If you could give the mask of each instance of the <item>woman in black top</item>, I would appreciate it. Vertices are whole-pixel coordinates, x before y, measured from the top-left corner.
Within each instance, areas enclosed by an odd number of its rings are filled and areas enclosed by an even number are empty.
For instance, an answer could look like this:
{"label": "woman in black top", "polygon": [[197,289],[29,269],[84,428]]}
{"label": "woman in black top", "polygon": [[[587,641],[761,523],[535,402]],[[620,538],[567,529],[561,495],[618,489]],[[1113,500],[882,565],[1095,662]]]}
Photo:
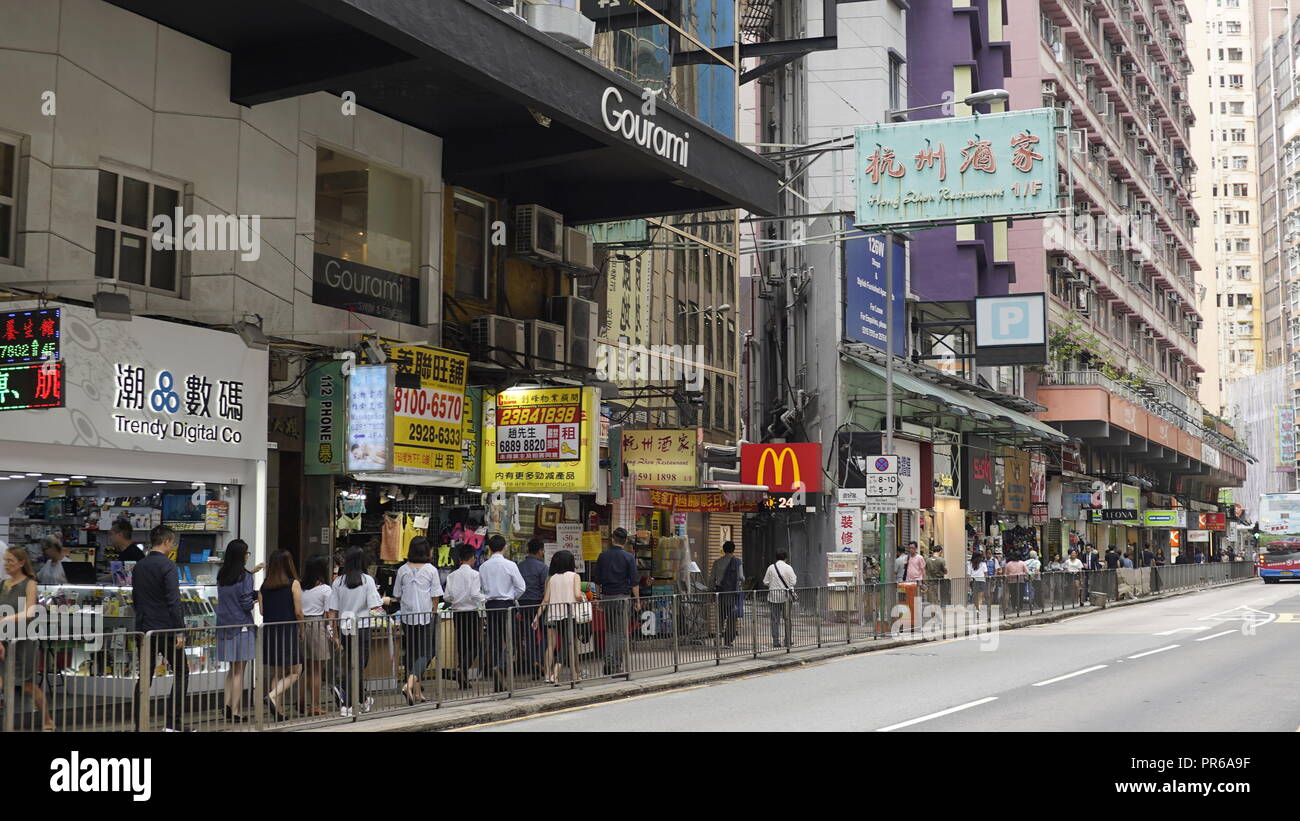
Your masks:
{"label": "woman in black top", "polygon": [[259,608],[263,618],[263,660],[271,669],[270,688],[265,701],[274,720],[282,720],[284,716],[277,700],[278,696],[295,685],[301,671],[302,657],[299,634],[303,617],[301,600],[302,592],[291,554],[282,548],[273,554],[268,565],[266,577],[258,596]]}

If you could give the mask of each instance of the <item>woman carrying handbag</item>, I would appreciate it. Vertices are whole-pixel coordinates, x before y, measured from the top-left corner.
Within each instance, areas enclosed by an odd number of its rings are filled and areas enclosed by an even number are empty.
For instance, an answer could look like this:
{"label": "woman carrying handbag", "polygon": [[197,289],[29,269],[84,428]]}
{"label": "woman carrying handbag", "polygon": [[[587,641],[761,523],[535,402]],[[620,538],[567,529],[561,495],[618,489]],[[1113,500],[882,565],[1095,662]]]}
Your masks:
{"label": "woman carrying handbag", "polygon": [[[544,614],[547,624],[547,644],[544,669],[549,672],[546,682],[557,685],[562,666],[568,661],[569,643],[578,623],[585,619],[588,623],[591,619],[591,605],[582,594],[574,557],[570,551],[562,550],[553,555],[542,602],[532,621],[535,630]],[[571,673],[571,679],[577,680],[576,665]]]}

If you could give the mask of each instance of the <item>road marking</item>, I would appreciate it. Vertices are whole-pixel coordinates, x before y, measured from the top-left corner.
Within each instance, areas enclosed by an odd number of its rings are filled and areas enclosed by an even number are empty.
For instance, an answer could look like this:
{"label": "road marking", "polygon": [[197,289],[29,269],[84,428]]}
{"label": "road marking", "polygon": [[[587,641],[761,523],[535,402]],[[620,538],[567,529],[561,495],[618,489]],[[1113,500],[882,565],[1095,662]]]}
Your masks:
{"label": "road marking", "polygon": [[1231,634],[1239,632],[1238,630],[1229,630],[1200,638],[1195,640],[1199,642],[1209,640]]}
{"label": "road marking", "polygon": [[970,702],[917,718],[878,729],[877,732],[886,732],[910,726],[988,703],[997,700],[997,697],[986,697],[986,698]]}
{"label": "road marking", "polygon": [[1148,651],[1127,657],[1129,660],[1140,658],[1180,647],[1182,645],[1174,644],[1153,650]]}
{"label": "road marking", "polygon": [[1101,664],[1047,680],[1036,683],[1032,685],[1036,687],[1048,685],[1081,675],[1105,668],[1108,665]]}
{"label": "road marking", "polygon": [[1300,614],[1290,613],[1279,613],[1277,620],[1276,618],[1277,623],[1300,623]]}
{"label": "road marking", "polygon": [[1197,627],[1183,627],[1152,634],[1156,636],[1168,636],[1183,631],[1194,632],[1208,630],[1212,628],[1209,626],[1201,626]]}

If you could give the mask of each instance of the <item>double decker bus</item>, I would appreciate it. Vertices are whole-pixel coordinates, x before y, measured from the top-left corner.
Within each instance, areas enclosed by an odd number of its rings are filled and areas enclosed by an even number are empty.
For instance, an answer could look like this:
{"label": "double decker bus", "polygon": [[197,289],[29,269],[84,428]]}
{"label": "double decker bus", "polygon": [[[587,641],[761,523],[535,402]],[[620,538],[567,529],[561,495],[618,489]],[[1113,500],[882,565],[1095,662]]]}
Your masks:
{"label": "double decker bus", "polygon": [[1257,563],[1259,575],[1267,583],[1275,583],[1284,579],[1300,579],[1300,492],[1267,494],[1262,495],[1258,523],[1259,535]]}

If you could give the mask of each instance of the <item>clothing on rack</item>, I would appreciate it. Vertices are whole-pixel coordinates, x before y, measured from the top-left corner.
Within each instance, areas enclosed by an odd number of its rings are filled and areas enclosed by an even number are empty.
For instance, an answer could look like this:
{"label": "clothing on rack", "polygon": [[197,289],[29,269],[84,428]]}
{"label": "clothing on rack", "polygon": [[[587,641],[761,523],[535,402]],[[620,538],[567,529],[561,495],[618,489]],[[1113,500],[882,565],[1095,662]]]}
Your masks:
{"label": "clothing on rack", "polygon": [[383,518],[381,532],[380,560],[386,562],[398,562],[404,554],[402,538],[402,530],[403,514],[397,513],[386,513]]}

